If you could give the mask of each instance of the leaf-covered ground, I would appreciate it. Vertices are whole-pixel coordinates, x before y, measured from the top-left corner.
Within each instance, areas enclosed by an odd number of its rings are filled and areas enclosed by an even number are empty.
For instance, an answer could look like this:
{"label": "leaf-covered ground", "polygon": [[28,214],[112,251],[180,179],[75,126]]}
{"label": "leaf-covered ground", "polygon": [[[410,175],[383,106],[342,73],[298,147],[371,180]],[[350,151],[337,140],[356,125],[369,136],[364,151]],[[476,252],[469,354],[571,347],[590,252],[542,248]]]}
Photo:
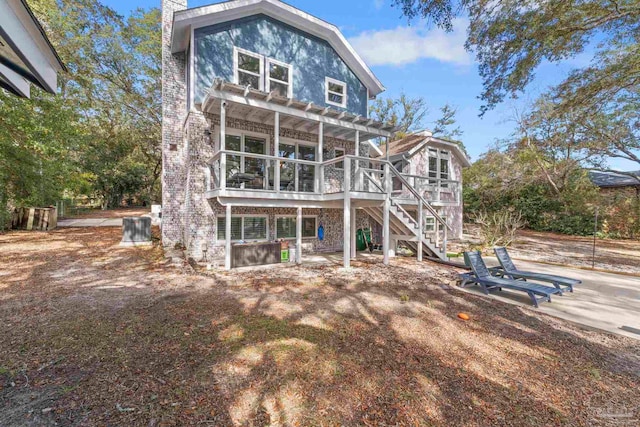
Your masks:
{"label": "leaf-covered ground", "polygon": [[[166,267],[160,248],[118,248],[119,228],[63,229],[48,233],[11,232],[0,238],[0,426],[85,425],[171,426],[175,425],[248,426],[358,426],[615,425],[640,418],[640,341],[584,330],[527,309],[474,296],[449,286],[457,271],[434,264],[396,258],[388,269],[376,261],[357,261],[349,272],[332,265],[274,268],[233,274]],[[470,314],[469,322],[456,318],[459,311]]]}
{"label": "leaf-covered ground", "polygon": [[[593,237],[585,236],[574,236],[556,233],[521,230],[518,234],[516,241],[509,247],[509,251],[512,256],[519,259],[557,264],[574,266],[588,269],[592,267],[593,253]],[[640,241],[627,239],[607,239],[596,239],[595,268],[601,270],[636,275],[640,276]],[[449,251],[462,251],[478,245],[464,242],[452,242],[449,246]],[[479,233],[476,224],[465,224],[465,231],[477,241]]]}

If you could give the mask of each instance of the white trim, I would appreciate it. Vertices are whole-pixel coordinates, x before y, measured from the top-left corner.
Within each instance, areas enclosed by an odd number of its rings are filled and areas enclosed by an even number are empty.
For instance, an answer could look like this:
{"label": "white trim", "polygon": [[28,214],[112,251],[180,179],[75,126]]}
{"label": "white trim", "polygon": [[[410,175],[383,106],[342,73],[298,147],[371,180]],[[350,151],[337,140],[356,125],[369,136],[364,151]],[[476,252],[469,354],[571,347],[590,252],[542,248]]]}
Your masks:
{"label": "white trim", "polygon": [[[244,49],[234,46],[233,49],[233,62],[234,84],[240,84],[239,75],[240,71],[244,73],[255,76],[259,77],[259,88],[253,88],[258,90],[263,91],[265,86],[264,63],[264,56],[260,54]],[[239,53],[259,59],[259,72],[257,73],[251,71],[243,70],[241,71],[239,68],[239,64],[238,57]]]}
{"label": "white trim", "polygon": [[[325,103],[343,108],[346,108],[347,104],[347,84],[339,80],[329,77],[325,77]],[[338,92],[332,91],[328,88],[330,83],[332,84],[339,85],[343,87],[343,93],[341,94]],[[330,94],[336,95],[338,96],[342,96],[342,103],[337,103],[330,100]]]}
{"label": "white trim", "polygon": [[352,71],[370,91],[369,96],[375,96],[384,91],[385,88],[341,33],[337,27],[292,6],[277,0],[238,0],[231,2],[223,2],[207,6],[177,11],[174,16],[171,39],[171,53],[177,53],[186,49],[185,34],[188,28],[199,28],[239,19],[258,14],[264,14],[284,23],[327,41]]}
{"label": "white trim", "polygon": [[52,47],[41,31],[41,27],[22,1],[0,1],[0,32],[8,45],[26,66],[29,72],[38,82],[40,87],[50,93],[57,93],[57,73],[63,70],[64,66],[57,57]]}
{"label": "white trim", "polygon": [[190,95],[189,97],[190,105],[187,106],[188,112],[194,104],[195,96],[195,71],[196,61],[194,43],[194,32],[192,28],[191,30],[189,45],[190,52],[189,55],[190,58],[188,66],[189,66],[189,86],[188,90]]}
{"label": "white trim", "polygon": [[[261,99],[257,99],[251,96],[245,96],[237,94],[224,90],[224,83],[215,82],[203,100],[201,107],[203,111],[209,111],[210,106],[217,100],[227,101],[270,111],[274,112],[277,111],[286,115],[316,122],[323,122],[327,124],[353,130],[359,130],[363,133],[384,137],[388,137],[393,135],[393,131],[384,130],[384,128],[395,129],[389,126],[373,127],[357,124],[352,121],[340,120],[330,117],[271,102]],[[221,86],[223,89],[216,89]],[[311,107],[313,104],[307,104]]]}
{"label": "white trim", "polygon": [[[265,73],[265,82],[266,86],[265,91],[267,92],[271,92],[271,79],[278,83],[287,85],[287,98],[293,98],[293,66],[289,64],[276,60],[272,58],[266,57],[264,75]],[[270,77],[270,64],[274,64],[288,69],[288,75],[289,81],[287,82],[274,78]]]}
{"label": "white trim", "polygon": [[30,83],[23,77],[2,64],[0,64],[0,78],[22,97],[29,98],[30,96]]}
{"label": "white trim", "polygon": [[[469,159],[459,146],[457,144],[439,139],[434,137],[428,136],[421,142],[405,153],[409,157],[411,157],[421,150],[427,145],[431,148],[438,148],[439,145],[443,146],[457,157],[460,161],[462,167],[470,167],[471,163]],[[412,134],[406,136],[409,137],[416,134]]]}
{"label": "white trim", "polygon": [[[278,229],[277,222],[279,218],[293,218],[297,220],[297,214],[285,214],[281,215],[274,215],[274,224],[275,240],[295,240],[296,238],[295,232],[293,237],[278,237],[277,232],[278,234]],[[315,222],[314,232],[314,236],[302,236],[302,239],[305,240],[318,239],[318,215],[306,215],[302,214],[302,220],[309,218],[314,218]]]}
{"label": "white trim", "polygon": [[[231,218],[238,218],[242,219],[241,224],[241,239],[237,240],[230,240],[233,242],[247,241],[252,242],[256,241],[260,242],[265,241],[269,241],[269,215],[261,214],[233,214],[232,212]],[[244,234],[245,234],[244,225],[244,218],[248,217],[253,218],[265,218],[265,229],[266,237],[263,239],[252,239],[246,240]],[[216,222],[216,243],[226,242],[226,235],[224,240],[219,238],[220,234],[219,232],[218,221],[221,219],[226,219],[226,214],[219,213],[217,217]]]}

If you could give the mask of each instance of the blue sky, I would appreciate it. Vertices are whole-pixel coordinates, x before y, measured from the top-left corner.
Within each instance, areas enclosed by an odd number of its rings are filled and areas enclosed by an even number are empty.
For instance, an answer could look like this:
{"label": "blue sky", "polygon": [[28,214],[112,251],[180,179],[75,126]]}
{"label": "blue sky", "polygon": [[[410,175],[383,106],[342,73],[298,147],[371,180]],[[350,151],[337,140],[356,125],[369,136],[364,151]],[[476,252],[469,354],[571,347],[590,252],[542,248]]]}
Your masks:
{"label": "blue sky", "polygon": [[[482,84],[473,55],[463,49],[467,21],[459,18],[452,33],[446,33],[418,22],[408,23],[397,8],[390,7],[393,0],[286,0],[292,5],[338,26],[346,37],[365,60],[387,89],[381,96],[397,97],[403,90],[410,96],[423,96],[428,102],[430,112],[424,124],[428,129],[439,114],[438,109],[446,103],[456,106],[458,123],[464,132],[462,138],[474,161],[498,140],[510,136],[514,125],[510,120],[514,108],[521,108],[550,85],[560,82],[572,68],[586,65],[591,58],[586,54],[560,64],[544,64],[536,70],[536,77],[519,100],[507,100],[482,118],[478,116],[482,103],[478,98],[482,90]],[[131,9],[138,8],[160,7],[160,0],[101,0],[107,5],[126,15]],[[218,2],[211,0],[188,0],[189,8]],[[633,167],[618,162],[617,167]]]}

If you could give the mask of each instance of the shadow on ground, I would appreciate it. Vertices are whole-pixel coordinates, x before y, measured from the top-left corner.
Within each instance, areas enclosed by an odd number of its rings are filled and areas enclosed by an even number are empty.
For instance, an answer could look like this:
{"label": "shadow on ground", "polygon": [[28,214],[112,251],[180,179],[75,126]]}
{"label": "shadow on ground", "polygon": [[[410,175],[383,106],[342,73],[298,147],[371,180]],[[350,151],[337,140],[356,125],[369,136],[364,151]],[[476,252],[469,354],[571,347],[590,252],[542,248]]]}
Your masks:
{"label": "shadow on ground", "polygon": [[[357,262],[348,273],[331,266],[301,267],[231,274],[185,271],[164,267],[160,248],[117,248],[119,229],[70,229],[48,233],[11,233],[0,237],[0,317],[0,334],[0,425],[305,425],[607,425],[611,411],[623,411],[639,418],[640,346],[637,341],[579,329],[533,311],[466,294],[448,286],[456,272],[442,266],[397,259],[389,269],[375,261]],[[463,310],[472,318],[466,323],[455,316]]]}

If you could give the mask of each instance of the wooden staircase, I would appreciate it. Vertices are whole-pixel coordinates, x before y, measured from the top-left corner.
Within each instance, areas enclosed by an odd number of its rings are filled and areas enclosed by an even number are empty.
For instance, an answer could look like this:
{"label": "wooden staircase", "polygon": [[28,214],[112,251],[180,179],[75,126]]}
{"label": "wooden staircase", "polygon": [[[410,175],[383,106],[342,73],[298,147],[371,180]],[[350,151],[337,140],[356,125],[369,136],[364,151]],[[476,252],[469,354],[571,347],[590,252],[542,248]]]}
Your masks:
{"label": "wooden staircase", "polygon": [[[439,240],[437,231],[433,233],[426,233],[420,230],[418,222],[402,207],[401,200],[392,197],[389,212],[389,226],[391,235],[394,240],[400,241],[417,253],[420,237],[420,233],[422,233],[422,246],[427,256],[434,257],[447,262],[446,249],[446,239]],[[364,209],[373,219],[381,225],[383,225],[383,213],[384,205],[377,207],[369,207]]]}

